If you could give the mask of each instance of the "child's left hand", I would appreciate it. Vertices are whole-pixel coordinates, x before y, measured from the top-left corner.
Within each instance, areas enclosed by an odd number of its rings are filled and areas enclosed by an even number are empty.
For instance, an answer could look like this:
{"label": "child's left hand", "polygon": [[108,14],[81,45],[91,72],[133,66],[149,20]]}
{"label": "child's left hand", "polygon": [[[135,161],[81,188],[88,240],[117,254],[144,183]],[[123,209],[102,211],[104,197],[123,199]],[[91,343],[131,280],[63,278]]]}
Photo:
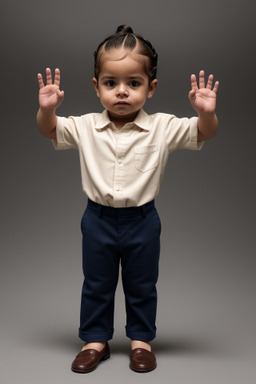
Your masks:
{"label": "child's left hand", "polygon": [[213,80],[213,75],[210,75],[208,79],[207,85],[205,87],[205,74],[203,70],[199,74],[199,89],[197,84],[196,77],[193,73],[191,76],[191,90],[189,93],[189,99],[193,108],[196,110],[199,115],[204,114],[202,115],[208,114],[210,115],[214,113],[216,108],[216,96],[219,85],[218,81],[215,82],[213,89],[212,90]]}

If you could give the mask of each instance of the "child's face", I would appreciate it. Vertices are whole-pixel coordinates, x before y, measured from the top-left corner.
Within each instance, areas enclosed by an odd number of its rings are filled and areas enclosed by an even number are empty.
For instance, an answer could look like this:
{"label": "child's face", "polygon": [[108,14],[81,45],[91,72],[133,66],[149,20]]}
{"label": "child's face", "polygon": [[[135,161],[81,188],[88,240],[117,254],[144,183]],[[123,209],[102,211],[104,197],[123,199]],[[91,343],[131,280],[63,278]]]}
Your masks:
{"label": "child's face", "polygon": [[122,127],[126,122],[133,121],[136,116],[145,103],[147,98],[151,98],[155,91],[157,84],[157,80],[153,80],[150,84],[148,75],[145,72],[146,61],[148,58],[138,54],[136,51],[125,50],[121,49],[113,49],[109,52],[104,51],[101,57],[101,70],[98,79],[94,78],[93,82],[97,95],[100,99],[101,103],[108,111],[110,119],[115,123],[118,128]]}

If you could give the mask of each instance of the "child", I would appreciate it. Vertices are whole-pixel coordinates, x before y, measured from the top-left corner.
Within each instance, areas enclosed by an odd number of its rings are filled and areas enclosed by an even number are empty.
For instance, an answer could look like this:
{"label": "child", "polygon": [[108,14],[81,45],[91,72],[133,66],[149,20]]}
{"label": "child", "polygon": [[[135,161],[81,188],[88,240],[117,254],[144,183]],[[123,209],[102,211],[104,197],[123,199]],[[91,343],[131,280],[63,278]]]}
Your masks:
{"label": "child", "polygon": [[72,363],[72,371],[80,373],[86,373],[94,370],[100,361],[109,358],[110,352],[108,342],[113,336],[113,318],[115,290],[117,285],[120,261],[122,268],[122,278],[127,314],[126,334],[131,340],[130,368],[137,372],[148,372],[156,368],[156,358],[151,350],[150,341],[154,339],[156,334],[155,322],[157,301],[156,285],[158,274],[161,224],[153,202],[158,192],[169,153],[177,149],[200,150],[204,141],[211,138],[216,134],[218,122],[215,112],[218,81],[213,86],[213,78],[211,74],[205,86],[204,71],[199,72],[199,87],[195,75],[191,75],[191,90],[188,95],[192,106],[198,113],[198,117],[180,119],[172,115],[160,113],[149,115],[142,109],[147,98],[152,98],[157,88],[157,54],[151,44],[139,35],[135,35],[130,27],[120,25],[115,33],[102,42],[95,53],[95,74],[93,84],[104,110],[101,114],[97,113],[87,114],[80,117],[56,117],[55,110],[63,102],[64,92],[59,90],[60,80],[60,71],[56,69],[53,83],[50,68],[46,69],[46,86],[43,81],[42,75],[38,73],[40,107],[37,116],[37,121],[40,132],[47,137],[52,139],[56,149],[75,148],[79,150],[83,190],[88,197],[88,204],[82,219],[81,226],[83,237],[83,264],[84,280],[82,292],[79,336],[85,343],[81,351]]}

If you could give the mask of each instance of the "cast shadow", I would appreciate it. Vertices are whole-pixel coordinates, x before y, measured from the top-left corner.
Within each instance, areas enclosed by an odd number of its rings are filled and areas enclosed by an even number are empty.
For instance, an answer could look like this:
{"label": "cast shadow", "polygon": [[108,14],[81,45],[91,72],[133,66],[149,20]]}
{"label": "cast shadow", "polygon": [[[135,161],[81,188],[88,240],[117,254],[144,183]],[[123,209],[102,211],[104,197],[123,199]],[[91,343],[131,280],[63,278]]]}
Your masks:
{"label": "cast shadow", "polygon": [[[151,344],[153,352],[159,356],[164,355],[170,355],[174,356],[185,355],[198,355],[211,356],[219,354],[223,352],[222,346],[213,343],[212,340],[199,340],[195,338],[185,336],[181,338],[164,338],[166,339],[156,338]],[[120,340],[114,339],[109,342],[112,354],[121,355],[128,355],[130,352],[130,343],[128,339],[125,338]]]}
{"label": "cast shadow", "polygon": [[211,340],[201,339],[196,338],[190,335],[185,336],[181,337],[176,337],[171,338],[171,337],[163,339],[159,338],[158,340],[154,341],[152,345],[154,352],[159,355],[163,354],[167,354],[175,356],[184,355],[191,355],[189,356],[198,355],[219,355],[223,350],[222,346],[218,345]]}
{"label": "cast shadow", "polygon": [[[175,356],[182,355],[209,355],[213,356],[224,352],[223,346],[218,345],[211,340],[200,340],[189,335],[190,336],[171,338],[173,337],[165,338],[158,337],[151,343],[152,349],[157,355],[166,354]],[[78,353],[82,347],[83,343],[77,336],[71,333],[60,331],[58,332],[43,332],[34,339],[33,343],[48,348],[65,351],[73,353]],[[123,337],[119,339],[114,337],[115,338],[109,341],[112,354],[119,355],[126,355],[130,353],[130,342],[127,338]]]}

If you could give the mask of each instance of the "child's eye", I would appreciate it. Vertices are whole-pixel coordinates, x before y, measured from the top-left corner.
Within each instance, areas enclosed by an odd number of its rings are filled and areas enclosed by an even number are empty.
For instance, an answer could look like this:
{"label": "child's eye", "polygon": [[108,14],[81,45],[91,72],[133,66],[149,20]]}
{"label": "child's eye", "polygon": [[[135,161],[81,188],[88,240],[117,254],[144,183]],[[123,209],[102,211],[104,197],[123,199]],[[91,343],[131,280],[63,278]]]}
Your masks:
{"label": "child's eye", "polygon": [[133,88],[138,87],[140,84],[138,81],[134,80],[130,82],[130,86]]}
{"label": "child's eye", "polygon": [[115,86],[115,82],[113,80],[109,80],[105,82],[105,84],[107,87],[111,87],[111,88]]}

